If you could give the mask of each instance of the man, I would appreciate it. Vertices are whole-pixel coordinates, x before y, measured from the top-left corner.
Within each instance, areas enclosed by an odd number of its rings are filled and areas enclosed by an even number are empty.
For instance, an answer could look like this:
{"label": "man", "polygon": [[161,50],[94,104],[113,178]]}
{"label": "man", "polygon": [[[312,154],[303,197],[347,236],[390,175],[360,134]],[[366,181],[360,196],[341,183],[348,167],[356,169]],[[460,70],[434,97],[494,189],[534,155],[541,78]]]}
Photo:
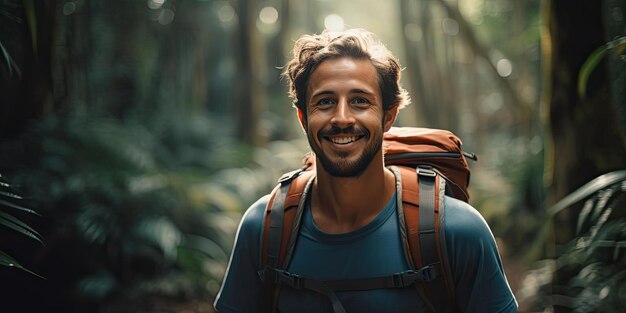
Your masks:
{"label": "man", "polygon": [[[293,60],[289,62],[284,71],[299,118],[314,154],[316,175],[302,218],[302,222],[288,271],[316,281],[345,280],[388,275],[409,269],[401,244],[396,207],[396,180],[393,173],[385,167],[382,148],[383,133],[391,128],[401,107],[408,103],[407,93],[400,85],[400,65],[387,49],[368,32],[361,30],[351,30],[340,33],[325,32],[319,35],[303,36],[295,43]],[[517,304],[505,277],[494,239],[486,223],[476,210],[464,202],[445,196],[445,236],[453,279],[455,300],[453,311],[470,312],[515,312]],[[265,211],[270,196],[265,196],[252,205],[243,216],[224,282],[215,303],[218,312],[248,312],[271,311],[261,305],[267,301],[266,285],[259,276],[261,236]],[[428,299],[413,288],[396,288],[358,291],[339,291],[335,293],[346,312],[431,312]],[[281,289],[273,304],[277,312],[332,312],[333,308],[326,295],[310,290],[297,290],[287,287]]]}

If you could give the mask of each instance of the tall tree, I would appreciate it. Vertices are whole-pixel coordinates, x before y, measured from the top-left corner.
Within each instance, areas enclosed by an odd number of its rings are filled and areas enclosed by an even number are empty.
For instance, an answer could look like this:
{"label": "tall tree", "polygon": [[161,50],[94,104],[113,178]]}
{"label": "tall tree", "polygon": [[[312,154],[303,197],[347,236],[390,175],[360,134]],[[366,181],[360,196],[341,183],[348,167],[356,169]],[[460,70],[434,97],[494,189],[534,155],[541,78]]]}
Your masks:
{"label": "tall tree", "polygon": [[235,48],[237,69],[237,81],[234,88],[237,119],[237,134],[239,138],[245,142],[252,144],[258,144],[259,138],[257,134],[257,124],[265,96],[265,91],[260,84],[261,78],[259,72],[260,67],[265,57],[264,48],[261,44],[258,32],[256,27],[259,5],[258,1],[247,1],[239,0],[237,4],[236,10],[238,14],[237,47]]}
{"label": "tall tree", "polygon": [[[591,75],[584,97],[577,92],[577,79],[582,66],[593,51],[607,42],[604,19],[608,12],[604,12],[602,2],[598,1],[572,0],[544,0],[542,4],[544,24],[542,28],[542,49],[544,64],[544,84],[543,115],[547,128],[551,132],[547,148],[546,165],[546,182],[548,189],[548,202],[554,203],[575,190],[586,182],[600,175],[614,170],[626,168],[626,149],[616,116],[615,108],[611,94],[612,82],[605,62],[600,63]],[[555,221],[559,226],[559,232],[555,234],[556,243],[563,243],[572,238],[576,223],[577,210],[570,210],[558,215]]]}

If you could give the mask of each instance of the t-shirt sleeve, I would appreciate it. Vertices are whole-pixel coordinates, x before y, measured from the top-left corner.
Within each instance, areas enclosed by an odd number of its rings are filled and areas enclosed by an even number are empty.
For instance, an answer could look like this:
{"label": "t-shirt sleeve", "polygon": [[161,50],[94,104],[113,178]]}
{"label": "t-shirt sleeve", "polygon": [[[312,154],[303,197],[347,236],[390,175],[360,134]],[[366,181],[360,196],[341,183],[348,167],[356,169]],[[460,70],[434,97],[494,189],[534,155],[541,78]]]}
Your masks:
{"label": "t-shirt sleeve", "polygon": [[455,298],[461,312],[489,312],[500,313],[517,312],[517,303],[508,283],[504,272],[495,240],[487,224],[483,218],[473,207],[466,203],[446,196],[445,226],[448,255],[455,285]]}
{"label": "t-shirt sleeve", "polygon": [[221,288],[216,298],[214,305],[217,311],[221,313],[240,312],[254,312],[258,311],[260,293],[261,289],[261,282],[257,275],[257,271],[259,264],[259,256],[260,238],[264,212],[269,196],[265,196],[253,204],[246,212],[242,218],[239,227],[232,252]]}

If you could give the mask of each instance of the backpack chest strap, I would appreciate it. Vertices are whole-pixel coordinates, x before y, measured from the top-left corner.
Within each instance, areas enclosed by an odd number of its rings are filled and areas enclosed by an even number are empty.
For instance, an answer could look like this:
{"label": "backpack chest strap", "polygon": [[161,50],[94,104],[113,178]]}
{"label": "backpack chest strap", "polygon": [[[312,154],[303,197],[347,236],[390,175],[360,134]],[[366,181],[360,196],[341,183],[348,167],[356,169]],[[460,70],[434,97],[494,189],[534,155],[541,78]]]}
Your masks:
{"label": "backpack chest strap", "polygon": [[267,282],[279,285],[287,286],[296,290],[307,289],[324,295],[331,301],[334,313],[347,313],[340,301],[332,289],[320,281],[304,278],[298,275],[289,273],[289,272],[268,266],[258,272],[259,277],[263,282]]}
{"label": "backpack chest strap", "polygon": [[438,264],[432,264],[416,270],[409,270],[391,275],[379,277],[341,280],[321,281],[308,278],[279,269],[268,266],[258,272],[259,277],[263,281],[290,287],[291,288],[297,290],[307,289],[327,296],[331,301],[334,313],[346,313],[342,305],[335,292],[340,291],[360,291],[380,289],[401,288],[411,287],[418,283],[430,282],[439,277],[439,268]]}
{"label": "backpack chest strap", "polygon": [[296,290],[303,289],[318,291],[322,285],[333,291],[361,291],[379,289],[404,288],[412,286],[416,283],[429,282],[439,277],[439,268],[438,264],[432,264],[416,270],[409,270],[393,274],[393,275],[368,278],[338,280],[320,281],[303,277],[299,275],[290,273],[285,270],[267,267],[257,273],[264,282],[268,279],[272,282],[288,286]]}

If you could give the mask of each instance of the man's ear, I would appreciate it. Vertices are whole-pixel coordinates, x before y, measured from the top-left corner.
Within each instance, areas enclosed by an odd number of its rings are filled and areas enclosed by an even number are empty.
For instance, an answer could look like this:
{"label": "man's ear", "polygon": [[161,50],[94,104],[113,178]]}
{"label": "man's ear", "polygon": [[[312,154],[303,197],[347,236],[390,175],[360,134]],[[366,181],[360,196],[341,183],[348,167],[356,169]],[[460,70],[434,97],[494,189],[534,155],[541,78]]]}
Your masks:
{"label": "man's ear", "polygon": [[385,111],[384,114],[384,131],[387,132],[393,125],[396,119],[399,109],[399,105],[396,104],[391,108]]}
{"label": "man's ear", "polygon": [[306,124],[304,119],[302,110],[301,109],[296,107],[297,115],[298,119],[300,123],[300,124],[306,133]]}

